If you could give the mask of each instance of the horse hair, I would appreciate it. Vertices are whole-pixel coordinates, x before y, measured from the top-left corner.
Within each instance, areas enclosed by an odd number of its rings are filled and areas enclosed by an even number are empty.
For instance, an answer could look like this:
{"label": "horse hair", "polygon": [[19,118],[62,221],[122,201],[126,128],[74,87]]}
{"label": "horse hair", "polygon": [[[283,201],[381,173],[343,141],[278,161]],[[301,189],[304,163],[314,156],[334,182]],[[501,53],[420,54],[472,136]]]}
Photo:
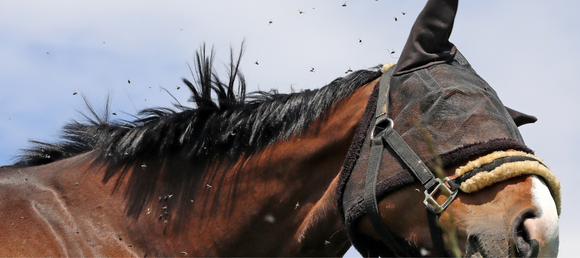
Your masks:
{"label": "horse hair", "polygon": [[317,90],[305,90],[299,93],[281,94],[275,91],[267,92],[259,91],[247,94],[245,79],[239,68],[244,47],[243,43],[239,54],[236,59],[231,49],[228,77],[226,81],[221,80],[213,67],[214,53],[213,48],[208,57],[205,44],[196,52],[194,82],[182,79],[192,93],[190,100],[196,107],[190,107],[174,104],[176,110],[168,108],[148,108],[139,112],[137,118],[132,121],[111,121],[109,115],[109,100],[105,105],[104,114],[99,115],[85,99],[90,114],[83,114],[84,122],[73,121],[65,125],[60,134],[60,142],[54,143],[31,141],[32,148],[22,150],[14,166],[33,166],[45,164],[95,150],[118,165],[126,164],[137,158],[157,157],[169,155],[179,155],[187,160],[203,161],[208,158],[223,157],[237,158],[242,154],[251,154],[281,139],[287,139],[294,134],[298,134],[308,127],[311,122],[318,118],[337,101],[347,96],[359,87],[375,79],[380,76],[379,66],[366,70],[356,71],[345,77],[337,78],[325,87]]}
{"label": "horse hair", "polygon": [[[60,135],[60,142],[54,143],[32,141],[32,148],[23,150],[14,166],[35,166],[49,163],[84,153],[91,152],[87,157],[92,159],[92,164],[105,168],[103,183],[117,175],[113,189],[118,190],[129,171],[139,171],[130,174],[125,195],[129,202],[125,212],[136,219],[146,205],[157,198],[154,193],[160,191],[173,195],[184,203],[192,198],[201,178],[209,167],[226,165],[241,158],[246,158],[279,140],[289,139],[293,135],[298,135],[335,103],[351,94],[357,89],[381,76],[380,66],[365,70],[356,71],[344,77],[338,78],[319,90],[306,90],[298,93],[280,94],[275,91],[246,93],[246,83],[239,67],[244,48],[243,43],[239,54],[236,58],[232,49],[227,81],[222,81],[213,67],[214,53],[212,49],[208,57],[204,44],[196,53],[194,61],[195,70],[193,82],[183,80],[191,92],[191,101],[194,107],[186,107],[180,104],[174,104],[175,108],[150,108],[141,110],[134,121],[111,121],[109,114],[109,100],[105,103],[104,114],[99,115],[85,98],[89,113],[81,114],[86,121],[80,122],[74,120],[64,126]],[[177,218],[185,218],[186,207],[182,205]],[[219,178],[226,175],[206,175]],[[156,184],[160,179],[161,189]]]}

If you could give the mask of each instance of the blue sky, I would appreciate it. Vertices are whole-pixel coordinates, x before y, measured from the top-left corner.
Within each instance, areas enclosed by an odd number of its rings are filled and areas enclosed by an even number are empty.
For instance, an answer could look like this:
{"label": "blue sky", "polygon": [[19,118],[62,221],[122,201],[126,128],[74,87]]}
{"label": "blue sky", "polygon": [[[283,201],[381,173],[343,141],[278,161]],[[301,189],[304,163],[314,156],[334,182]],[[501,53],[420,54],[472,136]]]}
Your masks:
{"label": "blue sky", "polygon": [[[101,106],[108,94],[112,95],[113,111],[121,118],[131,118],[121,112],[132,114],[145,107],[171,105],[172,98],[160,88],[167,88],[182,104],[190,97],[181,83],[181,78],[191,78],[188,65],[202,42],[215,46],[218,69],[228,61],[229,47],[238,48],[244,38],[247,45],[242,65],[250,91],[276,89],[282,92],[321,87],[348,71],[366,68],[387,62],[396,62],[412,23],[426,1],[345,1],[327,0],[323,1],[183,1],[164,2],[142,1],[101,1],[88,3],[84,1],[19,1],[3,2],[0,12],[0,155],[0,165],[7,165],[20,148],[27,147],[27,139],[54,140],[60,127],[70,119],[79,118],[77,111],[85,108],[80,94],[85,94],[95,106]],[[451,40],[498,93],[507,106],[539,117],[537,124],[522,126],[521,131],[527,144],[546,162],[562,181],[563,193],[563,210],[561,220],[560,254],[563,258],[577,255],[573,244],[579,243],[577,218],[579,212],[574,197],[580,195],[580,188],[572,184],[580,179],[575,169],[580,141],[579,120],[574,118],[580,107],[578,84],[580,77],[577,61],[580,57],[580,19],[576,13],[580,8],[579,1],[497,1],[461,1]]]}

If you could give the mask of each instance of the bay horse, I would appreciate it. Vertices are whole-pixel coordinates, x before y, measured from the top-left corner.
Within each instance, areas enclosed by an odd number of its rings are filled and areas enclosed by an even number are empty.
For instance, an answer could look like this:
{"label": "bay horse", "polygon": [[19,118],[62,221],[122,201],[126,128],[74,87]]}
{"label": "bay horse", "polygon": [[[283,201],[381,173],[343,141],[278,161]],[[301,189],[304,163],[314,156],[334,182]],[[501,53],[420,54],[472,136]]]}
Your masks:
{"label": "bay horse", "polygon": [[[0,168],[0,256],[342,256],[352,244],[365,256],[408,255],[412,256],[459,255],[490,257],[514,255],[527,257],[557,255],[560,204],[558,183],[546,166],[524,145],[516,125],[534,121],[533,117],[505,108],[491,87],[478,77],[462,55],[447,41],[457,6],[456,1],[429,1],[415,24],[398,64],[356,71],[318,90],[286,94],[258,92],[246,95],[244,78],[239,69],[241,55],[231,59],[227,78],[223,81],[213,68],[213,51],[208,55],[204,45],[196,55],[194,81],[183,80],[191,91],[194,107],[156,108],[141,110],[139,118],[132,121],[110,121],[107,107],[102,115],[89,105],[85,121],[74,121],[64,126],[60,143],[34,142],[13,165]],[[397,131],[422,164],[430,164],[428,174],[440,170],[450,178],[436,187],[450,188],[455,199],[426,186],[403,161],[409,158],[395,155],[386,132]],[[378,180],[371,191],[364,190],[368,167],[376,167]],[[433,220],[422,201],[426,187],[431,201],[426,207],[444,204]],[[380,148],[381,162],[374,164],[373,143],[383,139],[389,146]],[[377,216],[392,238],[387,243],[371,217]],[[367,200],[375,200],[378,214],[364,208]]]}
{"label": "bay horse", "polygon": [[35,146],[24,153],[15,165],[0,168],[0,256],[308,256],[341,256],[351,246],[336,206],[336,186],[340,169],[356,127],[380,74],[377,69],[359,71],[334,81],[320,90],[289,94],[258,93],[246,95],[244,79],[238,68],[240,59],[232,60],[228,79],[223,83],[213,70],[213,54],[207,55],[204,46],[196,55],[197,78],[194,82],[184,81],[191,91],[195,109],[178,105],[179,112],[164,108],[142,110],[140,119],[133,121],[109,121],[106,113],[100,116],[90,105],[86,122],[74,122],[64,126],[62,143],[35,142]]}

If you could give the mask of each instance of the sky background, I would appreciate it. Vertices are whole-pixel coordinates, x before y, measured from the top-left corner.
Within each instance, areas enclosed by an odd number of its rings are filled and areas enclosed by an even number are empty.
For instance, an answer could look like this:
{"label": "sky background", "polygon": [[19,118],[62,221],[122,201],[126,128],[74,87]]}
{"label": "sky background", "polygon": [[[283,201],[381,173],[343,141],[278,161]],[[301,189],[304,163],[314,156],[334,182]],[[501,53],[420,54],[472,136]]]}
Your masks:
{"label": "sky background", "polygon": [[[0,14],[0,165],[10,165],[19,149],[29,146],[27,140],[55,140],[60,127],[84,110],[83,94],[97,107],[102,107],[108,94],[112,97],[112,111],[122,120],[146,107],[171,105],[174,99],[160,88],[165,88],[183,104],[190,98],[180,78],[192,78],[188,66],[193,64],[194,53],[203,42],[215,47],[217,69],[225,68],[231,47],[237,51],[244,38],[247,46],[241,67],[247,79],[248,91],[277,89],[281,92],[320,88],[349,70],[363,69],[388,62],[396,62],[413,22],[426,1],[361,0],[357,1],[203,1],[2,1]],[[574,196],[580,196],[580,187],[574,185],[580,180],[576,170],[580,141],[580,120],[575,118],[580,110],[578,65],[580,40],[580,1],[564,0],[554,1],[491,0],[460,2],[451,40],[466,57],[479,74],[496,90],[506,106],[538,117],[538,122],[520,128],[527,145],[550,166],[562,182],[563,204],[560,226],[560,257],[579,257],[576,244],[580,242],[579,204]],[[346,256],[361,257],[352,248]]]}

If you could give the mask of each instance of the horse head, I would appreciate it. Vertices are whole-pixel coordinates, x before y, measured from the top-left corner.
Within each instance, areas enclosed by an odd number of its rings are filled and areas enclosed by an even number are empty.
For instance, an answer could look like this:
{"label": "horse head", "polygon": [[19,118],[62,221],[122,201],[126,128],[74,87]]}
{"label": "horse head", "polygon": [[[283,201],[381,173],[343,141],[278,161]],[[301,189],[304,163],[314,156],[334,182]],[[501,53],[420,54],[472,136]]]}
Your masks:
{"label": "horse head", "polygon": [[505,107],[491,86],[476,73],[467,60],[448,39],[451,33],[458,4],[456,0],[430,0],[417,18],[398,63],[393,66],[385,66],[379,89],[375,94],[377,106],[367,110],[367,123],[360,126],[343,170],[339,187],[339,204],[353,245],[365,256],[441,256],[502,257],[513,255],[525,257],[556,256],[558,251],[558,217],[560,213],[560,195],[559,182],[545,164],[526,146],[517,126],[536,121],[534,117],[525,115]]}

